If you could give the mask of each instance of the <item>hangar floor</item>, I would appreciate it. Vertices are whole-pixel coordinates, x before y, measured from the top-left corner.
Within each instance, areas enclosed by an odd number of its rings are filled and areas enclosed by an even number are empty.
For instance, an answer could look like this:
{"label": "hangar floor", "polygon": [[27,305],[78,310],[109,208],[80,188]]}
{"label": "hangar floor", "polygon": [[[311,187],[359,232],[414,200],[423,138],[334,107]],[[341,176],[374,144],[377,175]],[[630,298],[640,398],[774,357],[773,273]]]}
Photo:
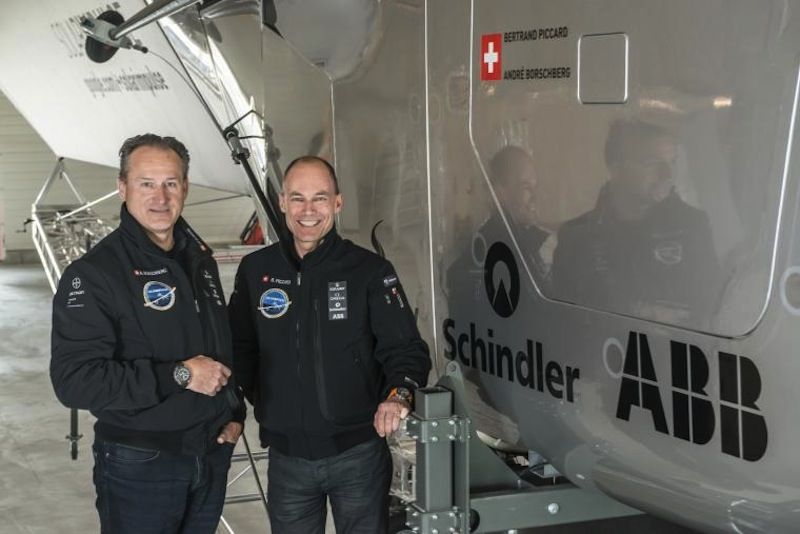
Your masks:
{"label": "hangar floor", "polygon": [[[92,459],[90,450],[93,420],[87,412],[80,412],[80,431],[85,435],[80,442],[79,459],[71,461],[65,436],[69,430],[68,412],[54,397],[48,375],[51,304],[52,295],[41,267],[37,265],[13,266],[0,264],[0,532],[10,534],[92,533],[99,530],[94,507],[94,489],[91,481]],[[692,531],[646,516],[621,520],[525,531],[538,534],[631,533],[687,534]],[[270,532],[262,505],[258,502],[227,505],[224,516],[232,531],[221,526],[217,532],[244,534]],[[229,488],[229,496],[255,492],[252,474],[248,473]],[[221,264],[225,290],[228,295],[235,268],[234,264]],[[249,420],[247,433],[251,445],[257,447],[256,424]],[[231,477],[235,476],[245,464],[239,463],[232,468]],[[334,533],[330,524],[325,532]],[[264,474],[263,461],[258,470]]]}

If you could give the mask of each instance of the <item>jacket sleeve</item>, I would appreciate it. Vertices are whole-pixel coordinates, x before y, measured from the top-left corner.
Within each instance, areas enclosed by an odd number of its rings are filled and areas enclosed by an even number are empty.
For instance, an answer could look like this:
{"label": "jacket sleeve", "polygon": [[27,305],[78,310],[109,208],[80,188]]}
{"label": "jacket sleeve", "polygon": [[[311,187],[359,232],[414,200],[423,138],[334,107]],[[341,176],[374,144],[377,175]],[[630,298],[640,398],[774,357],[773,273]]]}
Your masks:
{"label": "jacket sleeve", "polygon": [[252,307],[246,273],[246,259],[240,265],[236,275],[234,289],[231,296],[228,308],[232,338],[233,352],[234,376],[245,397],[253,404],[258,373],[259,354],[257,333],[252,316]]}
{"label": "jacket sleeve", "polygon": [[376,276],[370,282],[368,288],[368,299],[370,323],[375,340],[374,357],[382,366],[386,381],[385,397],[392,388],[402,386],[412,390],[426,385],[431,365],[428,346],[422,338],[416,325],[416,319],[393,267],[389,262],[385,262]]}
{"label": "jacket sleeve", "polygon": [[89,263],[79,260],[68,267],[61,277],[53,303],[50,374],[56,396],[67,407],[94,411],[107,410],[131,410],[147,408],[158,404],[165,398],[180,389],[172,378],[173,362],[155,363],[148,357],[123,360],[115,358],[118,340],[114,313],[112,309],[113,295],[104,278]]}

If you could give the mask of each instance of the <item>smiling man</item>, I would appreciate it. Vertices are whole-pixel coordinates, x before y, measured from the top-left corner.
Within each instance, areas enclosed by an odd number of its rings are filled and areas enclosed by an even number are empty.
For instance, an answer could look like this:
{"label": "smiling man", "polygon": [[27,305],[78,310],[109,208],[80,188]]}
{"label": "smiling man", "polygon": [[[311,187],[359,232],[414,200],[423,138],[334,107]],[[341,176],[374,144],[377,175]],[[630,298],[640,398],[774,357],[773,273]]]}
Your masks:
{"label": "smiling man", "polygon": [[53,305],[51,377],[57,397],[67,407],[90,410],[97,419],[94,442],[96,501],[102,533],[215,533],[221,514],[232,450],[242,430],[244,407],[235,394],[231,379],[231,340],[218,271],[210,249],[180,216],[188,191],[189,153],[175,138],[146,134],[127,139],[120,150],[119,196],[123,201],[118,228],[63,272]]}
{"label": "smiling man", "polygon": [[327,161],[307,155],[293,161],[286,169],[280,203],[293,242],[276,244],[249,255],[241,262],[229,308],[234,344],[235,372],[247,398],[254,404],[262,445],[270,448],[268,481],[269,513],[273,533],[322,534],[326,518],[326,499],[330,499],[337,533],[386,533],[391,462],[384,436],[393,433],[410,410],[414,388],[426,383],[430,364],[427,345],[420,337],[411,309],[391,263],[341,237],[336,232],[334,219],[344,205],[334,170]]}

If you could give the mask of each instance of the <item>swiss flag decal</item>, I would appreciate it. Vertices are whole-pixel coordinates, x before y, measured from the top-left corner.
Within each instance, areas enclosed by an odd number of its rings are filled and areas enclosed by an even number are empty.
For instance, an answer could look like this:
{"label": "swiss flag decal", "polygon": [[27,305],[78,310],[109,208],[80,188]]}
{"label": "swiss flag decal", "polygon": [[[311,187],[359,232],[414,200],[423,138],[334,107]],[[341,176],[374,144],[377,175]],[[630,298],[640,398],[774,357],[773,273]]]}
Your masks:
{"label": "swiss flag decal", "polygon": [[481,50],[479,59],[481,66],[481,81],[502,80],[502,34],[498,33],[495,34],[486,34],[481,36]]}

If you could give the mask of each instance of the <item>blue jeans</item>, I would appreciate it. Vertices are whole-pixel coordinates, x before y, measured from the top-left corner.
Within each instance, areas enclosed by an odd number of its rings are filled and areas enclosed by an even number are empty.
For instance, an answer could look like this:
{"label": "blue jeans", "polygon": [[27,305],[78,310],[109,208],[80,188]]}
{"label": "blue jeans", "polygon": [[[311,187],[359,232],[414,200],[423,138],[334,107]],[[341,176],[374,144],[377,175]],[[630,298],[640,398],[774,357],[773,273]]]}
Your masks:
{"label": "blue jeans", "polygon": [[331,457],[315,461],[282,455],[271,447],[268,468],[268,496],[270,520],[273,534],[310,534],[323,533],[326,519],[326,497],[330,499],[337,534],[375,534],[386,533],[388,526],[389,490],[392,473],[391,457],[385,439],[373,439]]}
{"label": "blue jeans", "polygon": [[110,442],[96,441],[93,447],[95,460],[94,479],[97,495],[96,504],[103,534],[214,534],[223,508],[233,444],[226,444],[214,449],[204,456],[193,456],[136,448]]}

